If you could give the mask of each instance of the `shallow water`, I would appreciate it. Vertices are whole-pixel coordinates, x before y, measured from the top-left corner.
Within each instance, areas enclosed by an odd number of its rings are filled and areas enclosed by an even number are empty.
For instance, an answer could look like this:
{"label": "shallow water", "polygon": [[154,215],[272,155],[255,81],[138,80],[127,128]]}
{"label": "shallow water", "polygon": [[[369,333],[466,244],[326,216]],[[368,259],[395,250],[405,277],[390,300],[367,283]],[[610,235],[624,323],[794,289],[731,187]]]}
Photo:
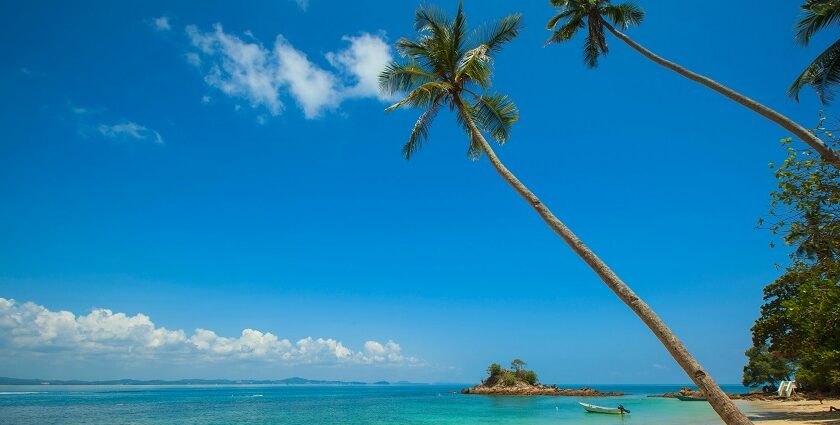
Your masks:
{"label": "shallow water", "polygon": [[[631,395],[621,397],[582,399],[567,397],[517,397],[452,394],[463,386],[439,385],[387,386],[0,386],[0,423],[11,425],[60,424],[294,424],[452,424],[520,424],[663,425],[667,424],[700,425],[723,424],[706,402],[682,402],[672,399],[650,398],[646,395],[678,390],[680,386],[593,386],[604,391],[621,391]],[[577,405],[578,401],[613,407],[620,403],[633,412],[625,417],[586,413]],[[742,387],[730,387],[726,391],[742,391]]]}

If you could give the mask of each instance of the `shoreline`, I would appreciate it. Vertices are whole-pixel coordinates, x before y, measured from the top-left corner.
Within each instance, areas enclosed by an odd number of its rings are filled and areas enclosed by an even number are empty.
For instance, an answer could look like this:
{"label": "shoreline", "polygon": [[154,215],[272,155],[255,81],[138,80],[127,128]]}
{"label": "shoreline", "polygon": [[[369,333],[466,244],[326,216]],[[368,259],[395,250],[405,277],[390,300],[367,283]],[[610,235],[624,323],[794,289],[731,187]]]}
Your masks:
{"label": "shoreline", "polygon": [[840,412],[829,412],[829,407],[833,406],[840,409],[840,398],[824,399],[822,404],[815,400],[800,400],[796,401],[778,400],[746,400],[739,403],[753,422],[765,425],[840,425]]}

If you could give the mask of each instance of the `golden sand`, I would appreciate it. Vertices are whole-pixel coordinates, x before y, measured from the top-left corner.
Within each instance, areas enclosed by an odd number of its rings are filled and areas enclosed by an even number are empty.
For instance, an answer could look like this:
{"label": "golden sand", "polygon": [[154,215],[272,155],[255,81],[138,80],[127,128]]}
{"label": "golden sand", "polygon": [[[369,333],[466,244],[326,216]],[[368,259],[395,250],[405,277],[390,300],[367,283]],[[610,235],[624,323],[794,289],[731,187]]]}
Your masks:
{"label": "golden sand", "polygon": [[840,412],[829,412],[830,405],[840,409],[840,399],[823,400],[822,404],[817,401],[751,401],[745,402],[749,416],[756,424],[767,425],[840,425]]}

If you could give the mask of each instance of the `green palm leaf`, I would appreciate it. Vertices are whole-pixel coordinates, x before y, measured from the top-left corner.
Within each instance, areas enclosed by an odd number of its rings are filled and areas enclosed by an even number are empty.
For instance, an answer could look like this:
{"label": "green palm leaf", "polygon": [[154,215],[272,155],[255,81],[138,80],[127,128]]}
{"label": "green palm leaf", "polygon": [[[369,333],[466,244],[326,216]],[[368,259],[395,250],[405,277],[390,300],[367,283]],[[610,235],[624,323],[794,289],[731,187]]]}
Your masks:
{"label": "green palm leaf", "polygon": [[[467,41],[467,21],[460,1],[454,19],[450,19],[439,9],[432,6],[422,6],[415,12],[415,28],[419,35],[413,40],[402,38],[396,42],[396,50],[407,60],[403,63],[393,61],[380,74],[379,82],[381,91],[387,95],[402,94],[402,99],[385,109],[391,111],[403,107],[417,107],[425,110],[417,120],[403,148],[403,154],[408,160],[419,150],[427,138],[431,123],[441,109],[445,106],[456,112],[457,121],[469,136],[468,154],[472,159],[481,156],[484,131],[498,142],[503,143],[508,140],[511,126],[518,118],[518,111],[512,101],[500,94],[482,95],[491,84],[492,65],[492,55],[517,36],[521,28],[521,15],[511,15],[471,33]],[[464,101],[464,96],[477,99],[473,102]]]}
{"label": "green palm leaf", "polygon": [[409,160],[422,146],[424,142],[428,139],[429,129],[440,108],[440,97],[433,102],[432,106],[421,115],[416,122],[411,132],[408,140],[404,145],[402,149],[403,154],[406,160]]}
{"label": "green palm leaf", "polygon": [[479,46],[483,45],[487,46],[487,53],[491,54],[499,52],[503,46],[518,36],[522,28],[521,23],[522,14],[516,14],[507,16],[500,20],[490,25],[486,25],[478,29],[474,37],[474,45]]}
{"label": "green palm leaf", "polygon": [[840,19],[840,0],[809,0],[802,8],[804,12],[802,16],[795,26],[796,32],[796,39],[804,45],[808,44],[811,38],[815,33]]}
{"label": "green palm leaf", "polygon": [[391,111],[406,105],[418,108],[428,108],[440,97],[450,91],[451,87],[448,83],[436,81],[431,81],[420,86],[408,93],[405,98],[386,108],[386,111]]}
{"label": "green palm leaf", "polygon": [[603,8],[603,14],[616,26],[625,31],[629,26],[637,26],[641,24],[644,19],[645,14],[641,7],[637,4],[633,2],[628,2],[617,5],[608,5]]}
{"label": "green palm leaf", "polygon": [[398,93],[409,92],[414,90],[418,87],[435,80],[436,76],[428,72],[416,62],[412,61],[405,64],[401,64],[394,62],[388,64],[384,70],[380,73],[379,80],[380,91],[387,95],[393,95]]}
{"label": "green palm leaf", "polygon": [[838,40],[818,56],[797,78],[788,90],[788,94],[798,102],[800,91],[804,86],[809,85],[814,88],[821,102],[828,104],[833,100],[834,96],[832,86],[840,82],[840,40]]}
{"label": "green palm leaf", "polygon": [[490,84],[490,80],[491,70],[489,64],[491,58],[487,55],[488,47],[482,44],[478,47],[467,51],[462,57],[457,70],[456,80],[465,82],[469,80],[478,84],[484,89]]}
{"label": "green palm leaf", "polygon": [[509,139],[511,126],[519,119],[519,111],[515,104],[509,97],[499,94],[491,94],[478,97],[472,109],[473,118],[480,128],[490,134],[495,141],[501,144],[505,143]]}

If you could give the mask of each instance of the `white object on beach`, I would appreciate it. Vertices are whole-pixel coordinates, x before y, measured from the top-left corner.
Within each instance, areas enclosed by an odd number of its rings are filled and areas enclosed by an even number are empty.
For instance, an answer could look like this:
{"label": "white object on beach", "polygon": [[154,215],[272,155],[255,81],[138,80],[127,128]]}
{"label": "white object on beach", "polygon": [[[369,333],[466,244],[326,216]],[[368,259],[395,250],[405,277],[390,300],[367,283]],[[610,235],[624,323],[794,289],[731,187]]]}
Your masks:
{"label": "white object on beach", "polygon": [[793,393],[797,387],[796,381],[782,381],[779,386],[777,393],[781,397],[789,398]]}
{"label": "white object on beach", "polygon": [[589,412],[595,413],[616,414],[623,414],[626,412],[621,409],[617,408],[611,408],[593,405],[588,403],[578,402],[582,407]]}

